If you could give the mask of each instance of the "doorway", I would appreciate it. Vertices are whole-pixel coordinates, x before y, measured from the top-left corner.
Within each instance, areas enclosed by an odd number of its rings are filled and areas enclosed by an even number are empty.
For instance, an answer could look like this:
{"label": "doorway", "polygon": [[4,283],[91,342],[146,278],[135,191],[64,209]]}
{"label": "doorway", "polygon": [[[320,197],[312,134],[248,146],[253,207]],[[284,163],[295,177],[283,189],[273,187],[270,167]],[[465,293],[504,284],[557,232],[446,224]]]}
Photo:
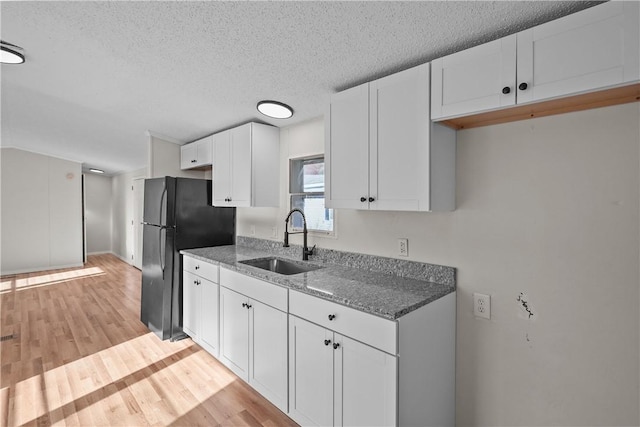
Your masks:
{"label": "doorway", "polygon": [[143,240],[142,235],[143,229],[142,225],[143,219],[144,193],[144,178],[134,178],[132,183],[133,199],[133,215],[132,224],[133,248],[133,266],[141,270],[142,268],[142,250]]}

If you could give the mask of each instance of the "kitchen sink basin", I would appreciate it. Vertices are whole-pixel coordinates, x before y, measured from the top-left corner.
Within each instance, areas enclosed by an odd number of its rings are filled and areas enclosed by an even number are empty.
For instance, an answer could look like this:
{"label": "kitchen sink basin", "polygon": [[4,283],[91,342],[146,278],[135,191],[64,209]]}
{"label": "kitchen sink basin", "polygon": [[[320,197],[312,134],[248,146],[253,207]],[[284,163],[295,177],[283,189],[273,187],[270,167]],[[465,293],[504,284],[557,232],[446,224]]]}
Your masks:
{"label": "kitchen sink basin", "polygon": [[285,275],[292,275],[316,270],[323,267],[310,264],[302,263],[297,263],[274,257],[269,257],[267,258],[261,258],[239,261],[240,263],[254,267]]}

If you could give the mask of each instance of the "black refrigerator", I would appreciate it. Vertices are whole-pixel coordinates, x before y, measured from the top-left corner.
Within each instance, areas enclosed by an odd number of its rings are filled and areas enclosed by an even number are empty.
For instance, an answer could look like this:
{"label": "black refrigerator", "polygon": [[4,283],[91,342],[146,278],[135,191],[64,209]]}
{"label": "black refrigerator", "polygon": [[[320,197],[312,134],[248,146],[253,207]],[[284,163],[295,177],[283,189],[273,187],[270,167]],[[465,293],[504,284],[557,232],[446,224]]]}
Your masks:
{"label": "black refrigerator", "polygon": [[162,340],[179,340],[186,336],[182,330],[182,270],[180,250],[234,244],[236,215],[235,208],[212,207],[212,180],[166,177],[145,180],[144,189],[142,278],[141,301],[141,321]]}

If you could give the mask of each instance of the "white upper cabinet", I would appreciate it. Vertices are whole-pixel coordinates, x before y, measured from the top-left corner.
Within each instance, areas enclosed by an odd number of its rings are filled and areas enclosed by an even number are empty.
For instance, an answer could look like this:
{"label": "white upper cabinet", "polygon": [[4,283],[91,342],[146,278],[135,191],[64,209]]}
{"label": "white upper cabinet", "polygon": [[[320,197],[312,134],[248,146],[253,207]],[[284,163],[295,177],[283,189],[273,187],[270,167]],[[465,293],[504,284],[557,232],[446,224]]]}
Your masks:
{"label": "white upper cabinet", "polygon": [[369,190],[369,83],[335,94],[331,98],[328,114],[325,119],[325,170],[326,178],[325,182],[326,206],[334,208],[366,209],[368,205],[362,198],[368,198]]}
{"label": "white upper cabinet", "polygon": [[213,137],[209,136],[194,142],[181,146],[181,169],[189,169],[198,167],[207,166],[212,164],[212,145]]}
{"label": "white upper cabinet", "polygon": [[431,115],[433,119],[456,116],[471,112],[480,111],[510,106],[516,104],[516,34],[444,57],[432,60]]}
{"label": "white upper cabinet", "polygon": [[279,128],[255,123],[248,124],[213,135],[213,206],[242,207],[279,207]]}
{"label": "white upper cabinet", "polygon": [[640,80],[640,39],[639,30],[640,4],[636,2],[608,2],[571,15],[543,24],[516,34],[432,61],[432,120],[441,120],[518,105],[588,92],[628,84]]}
{"label": "white upper cabinet", "polygon": [[518,103],[535,101],[633,82],[640,79],[639,42],[639,17],[640,11],[638,2],[609,2],[521,32],[517,36],[517,73],[519,86],[528,85],[525,90],[518,90]]}
{"label": "white upper cabinet", "polygon": [[429,94],[430,77],[429,64],[424,64],[336,94],[331,97],[326,123],[325,142],[325,162],[327,170],[326,193],[328,207],[379,210],[423,211],[454,210],[455,199],[455,131],[430,123]]}

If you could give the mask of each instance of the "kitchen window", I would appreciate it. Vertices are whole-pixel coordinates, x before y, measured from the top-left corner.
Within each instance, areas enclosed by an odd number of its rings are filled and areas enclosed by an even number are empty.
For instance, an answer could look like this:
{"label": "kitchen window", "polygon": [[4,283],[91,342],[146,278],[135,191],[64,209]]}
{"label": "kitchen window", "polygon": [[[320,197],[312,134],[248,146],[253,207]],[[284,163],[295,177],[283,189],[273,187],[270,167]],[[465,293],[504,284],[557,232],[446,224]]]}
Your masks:
{"label": "kitchen window", "polygon": [[[325,192],[324,155],[292,159],[290,161],[290,182],[289,187],[291,208],[299,208],[305,213],[308,231],[320,234],[334,235],[334,210],[325,208]],[[298,215],[292,215],[290,224],[291,230],[300,231],[303,227],[302,217]]]}

